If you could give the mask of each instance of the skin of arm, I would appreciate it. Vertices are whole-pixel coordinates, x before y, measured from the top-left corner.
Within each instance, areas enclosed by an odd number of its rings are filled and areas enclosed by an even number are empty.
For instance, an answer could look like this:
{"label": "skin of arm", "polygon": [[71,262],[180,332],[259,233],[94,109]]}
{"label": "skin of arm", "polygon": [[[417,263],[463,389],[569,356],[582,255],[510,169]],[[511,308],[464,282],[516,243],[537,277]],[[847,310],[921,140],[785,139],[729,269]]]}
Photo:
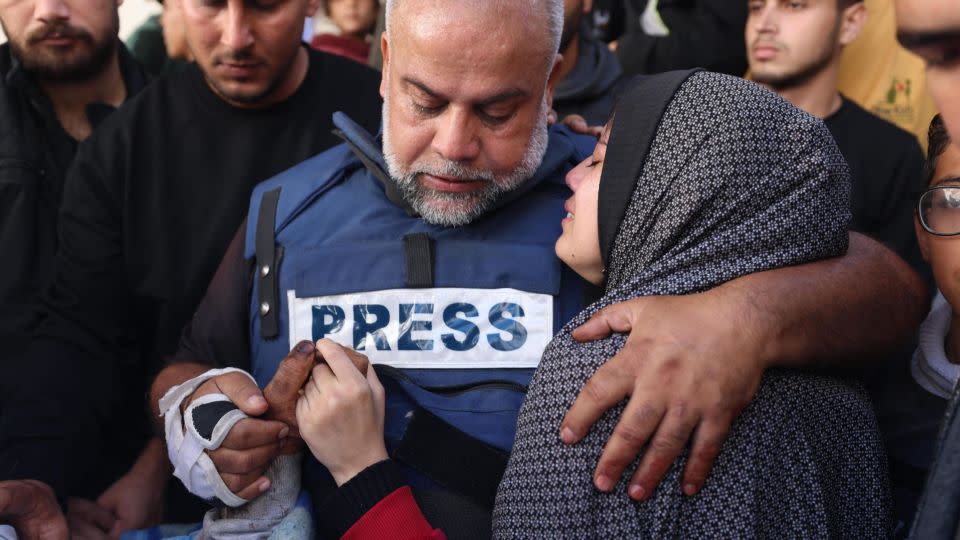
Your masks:
{"label": "skin of arm", "polygon": [[683,477],[683,493],[693,496],[702,487],[734,419],[753,398],[765,370],[772,366],[835,368],[861,366],[913,336],[928,307],[929,296],[921,278],[893,252],[867,237],[852,233],[849,252],[843,257],[748,275],[699,294],[640,298],[605,308],[573,333],[576,340],[587,341],[604,338],[615,332],[630,333],[625,347],[590,378],[559,427],[562,442],[573,445],[585,436],[595,421],[607,410],[627,397],[629,402],[594,471],[594,483],[601,491],[610,491],[632,461],[647,447],[628,487],[629,496],[640,501],[648,498],[673,462],[689,444],[691,448]]}

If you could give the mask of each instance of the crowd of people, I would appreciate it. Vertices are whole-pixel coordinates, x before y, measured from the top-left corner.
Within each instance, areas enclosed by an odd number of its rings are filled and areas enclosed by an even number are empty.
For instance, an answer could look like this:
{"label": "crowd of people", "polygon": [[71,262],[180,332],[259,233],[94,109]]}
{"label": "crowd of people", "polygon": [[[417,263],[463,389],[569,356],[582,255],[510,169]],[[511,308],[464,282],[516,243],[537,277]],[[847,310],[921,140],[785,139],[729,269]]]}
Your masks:
{"label": "crowd of people", "polygon": [[[952,0],[749,0],[736,3],[694,0],[170,0],[124,44],[119,38],[118,0],[0,0],[0,151],[0,428],[0,539],[311,538],[709,538],[720,537],[953,538],[960,533],[960,266],[960,7]],[[874,86],[863,85],[851,53],[887,70]]]}

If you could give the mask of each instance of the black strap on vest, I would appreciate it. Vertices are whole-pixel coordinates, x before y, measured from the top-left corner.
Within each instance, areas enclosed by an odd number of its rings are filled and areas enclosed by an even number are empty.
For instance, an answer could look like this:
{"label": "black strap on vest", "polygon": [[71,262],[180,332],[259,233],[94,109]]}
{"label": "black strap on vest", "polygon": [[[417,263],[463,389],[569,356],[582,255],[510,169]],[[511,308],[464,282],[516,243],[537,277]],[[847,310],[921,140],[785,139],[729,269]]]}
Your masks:
{"label": "black strap on vest", "polygon": [[410,217],[419,215],[413,209],[405,200],[397,187],[395,182],[391,180],[387,171],[367,155],[357,144],[350,140],[342,130],[334,129],[333,134],[341,138],[347,145],[368,171],[376,177],[381,183],[389,200],[394,204],[403,209]]}
{"label": "black strap on vest", "polygon": [[403,236],[405,258],[406,276],[405,284],[407,288],[428,288],[434,285],[434,248],[432,238],[426,233],[416,233]]}
{"label": "black strap on vest", "polygon": [[277,211],[281,189],[277,188],[263,194],[260,205],[255,238],[256,275],[259,293],[257,310],[261,320],[261,336],[266,339],[272,339],[277,337],[279,333],[279,293],[277,277],[278,273],[277,268],[280,257],[280,251],[275,243],[275,232]]}
{"label": "black strap on vest", "polygon": [[497,489],[507,466],[508,454],[464,433],[423,408],[417,406],[403,437],[394,452],[394,458],[420,472],[438,484],[461,494],[486,508],[493,508]]}

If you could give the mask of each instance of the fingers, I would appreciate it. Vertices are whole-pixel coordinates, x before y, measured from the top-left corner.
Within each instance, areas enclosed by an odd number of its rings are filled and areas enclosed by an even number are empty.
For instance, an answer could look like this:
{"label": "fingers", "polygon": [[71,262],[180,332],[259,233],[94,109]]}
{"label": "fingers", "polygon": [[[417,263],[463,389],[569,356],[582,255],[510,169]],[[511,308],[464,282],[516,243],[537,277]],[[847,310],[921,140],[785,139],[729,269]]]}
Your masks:
{"label": "fingers", "polygon": [[90,523],[84,521],[70,520],[70,538],[73,540],[111,540],[107,532]]}
{"label": "fingers", "polygon": [[280,441],[247,450],[236,450],[225,448],[221,448],[209,454],[219,473],[242,474],[248,474],[254,471],[263,472],[280,452]]}
{"label": "fingers", "polygon": [[697,428],[690,454],[685,467],[682,484],[682,489],[685,495],[690,496],[694,495],[701,490],[712,467],[721,449],[731,425],[731,419],[727,417],[713,420],[705,419]]}
{"label": "fingers", "polygon": [[385,406],[385,391],[376,373],[376,369],[370,368],[367,373],[367,380],[372,393],[376,410],[380,411],[382,417]]}
{"label": "fingers", "polygon": [[0,523],[11,523],[23,538],[36,538],[40,540],[65,540],[68,536],[68,527],[52,489],[45,483],[33,480],[0,481]]}
{"label": "fingers", "polygon": [[241,373],[232,372],[217,377],[213,379],[218,390],[225,395],[245,413],[251,416],[259,416],[267,410],[268,405],[261,391],[249,377]]}
{"label": "fingers", "polygon": [[[652,494],[663,477],[683,451],[699,419],[683,403],[670,408],[645,452],[628,488],[628,494],[635,500],[644,500]],[[639,449],[629,457],[628,464],[637,454]],[[617,458],[626,457],[626,453]]]}
{"label": "fingers", "polygon": [[353,363],[357,370],[362,374],[366,375],[369,367],[369,360],[367,356],[360,353],[349,347],[345,347],[344,350],[347,355]]}
{"label": "fingers", "polygon": [[221,478],[229,490],[239,497],[249,501],[257,497],[268,490],[271,484],[269,479],[263,475],[263,471],[246,474],[241,474],[221,473]]}
{"label": "fingers", "polygon": [[283,422],[262,420],[252,418],[248,418],[237,422],[222,442],[221,448],[237,450],[245,450],[278,442],[289,434],[289,429]]}
{"label": "fingers", "polygon": [[264,418],[281,421],[296,428],[295,408],[299,393],[308,378],[317,359],[315,345],[309,340],[298,343],[282,361],[273,377],[264,390],[263,395],[270,406]]}
{"label": "fingers", "polygon": [[[33,512],[42,504],[45,494],[43,489],[29,481],[8,481],[0,483],[0,518],[11,519]],[[50,498],[52,498],[52,491],[50,491]],[[49,491],[48,487],[44,486]]]}
{"label": "fingers", "polygon": [[586,342],[605,338],[614,333],[624,333],[632,331],[632,324],[630,320],[630,311],[626,306],[630,302],[609,306],[596,313],[585,323],[573,331],[572,335],[577,341]]}
{"label": "fingers", "polygon": [[333,374],[338,380],[359,382],[363,380],[363,376],[357,368],[342,346],[328,339],[323,339],[317,342],[317,347],[320,354]]}
{"label": "fingers", "polygon": [[[106,532],[110,530],[114,525],[115,521],[115,517],[112,513],[93,502],[88,500],[76,498],[71,498],[68,502],[68,516],[71,523],[71,528],[78,526],[83,530],[91,529],[90,533],[93,534],[93,529],[97,530],[93,537],[107,537]],[[85,533],[84,537],[89,537]]]}
{"label": "fingers", "polygon": [[587,433],[592,425],[601,417],[604,412],[630,394],[634,380],[633,376],[622,374],[615,357],[599,368],[583,387],[561,424],[560,439],[567,444],[574,444],[583,438]]}
{"label": "fingers", "polygon": [[630,400],[604,449],[595,471],[594,482],[597,489],[606,492],[612,490],[622,476],[624,471],[635,458],[657,428],[665,412],[665,407],[661,404],[644,401],[636,397]]}

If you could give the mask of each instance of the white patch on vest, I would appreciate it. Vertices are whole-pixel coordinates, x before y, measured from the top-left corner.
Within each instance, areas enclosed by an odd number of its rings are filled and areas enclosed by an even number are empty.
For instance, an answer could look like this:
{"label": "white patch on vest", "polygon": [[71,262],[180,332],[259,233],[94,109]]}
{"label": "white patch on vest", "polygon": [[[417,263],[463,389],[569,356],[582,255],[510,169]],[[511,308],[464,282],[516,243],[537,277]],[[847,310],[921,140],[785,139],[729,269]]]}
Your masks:
{"label": "white patch on vest", "polygon": [[402,368],[430,368],[453,369],[480,368],[534,368],[539,364],[543,351],[553,336],[553,296],[512,289],[479,289],[438,288],[434,289],[398,289],[299,299],[293,289],[288,291],[290,330],[290,344],[325,337],[366,354],[372,362]]}

